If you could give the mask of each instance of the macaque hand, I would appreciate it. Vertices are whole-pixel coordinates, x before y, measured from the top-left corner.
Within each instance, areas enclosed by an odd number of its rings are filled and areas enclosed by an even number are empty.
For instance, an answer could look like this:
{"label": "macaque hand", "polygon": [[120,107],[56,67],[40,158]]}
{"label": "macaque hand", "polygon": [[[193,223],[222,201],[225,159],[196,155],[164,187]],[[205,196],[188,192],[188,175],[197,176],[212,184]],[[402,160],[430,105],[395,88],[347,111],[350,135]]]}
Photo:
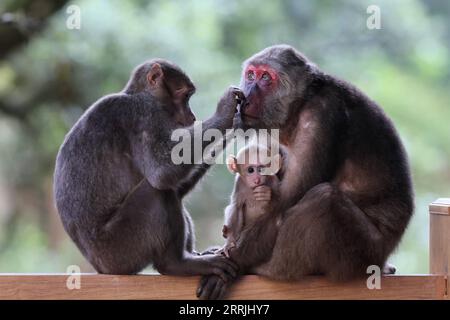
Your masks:
{"label": "macaque hand", "polygon": [[198,288],[196,294],[199,299],[204,300],[214,300],[223,299],[227,292],[229,284],[223,281],[220,277],[213,275],[210,275],[202,277]]}
{"label": "macaque hand", "polygon": [[245,96],[243,92],[238,87],[230,86],[219,101],[216,112],[223,118],[228,119],[232,121],[237,110],[237,105],[245,100]]}
{"label": "macaque hand", "polygon": [[253,194],[255,198],[255,200],[260,201],[265,201],[269,202],[271,199],[272,190],[267,186],[258,186],[253,190]]}

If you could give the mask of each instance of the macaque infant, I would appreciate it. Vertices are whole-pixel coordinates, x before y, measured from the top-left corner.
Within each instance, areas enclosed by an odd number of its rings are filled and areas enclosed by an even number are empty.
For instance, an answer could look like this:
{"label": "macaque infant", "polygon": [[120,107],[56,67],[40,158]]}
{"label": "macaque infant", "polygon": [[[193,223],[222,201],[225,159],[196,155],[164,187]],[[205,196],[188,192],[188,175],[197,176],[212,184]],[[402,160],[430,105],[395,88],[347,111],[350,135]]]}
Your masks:
{"label": "macaque infant", "polygon": [[240,235],[244,230],[253,226],[258,219],[266,214],[270,214],[274,203],[272,199],[277,197],[278,190],[280,181],[277,174],[281,166],[281,157],[279,153],[270,157],[270,151],[265,146],[253,144],[240,150],[236,156],[230,156],[227,160],[227,165],[230,172],[236,175],[235,182],[230,204],[225,208],[225,223],[222,230],[226,243],[223,248],[216,252],[223,254],[227,257],[230,257],[230,250],[235,247]]}

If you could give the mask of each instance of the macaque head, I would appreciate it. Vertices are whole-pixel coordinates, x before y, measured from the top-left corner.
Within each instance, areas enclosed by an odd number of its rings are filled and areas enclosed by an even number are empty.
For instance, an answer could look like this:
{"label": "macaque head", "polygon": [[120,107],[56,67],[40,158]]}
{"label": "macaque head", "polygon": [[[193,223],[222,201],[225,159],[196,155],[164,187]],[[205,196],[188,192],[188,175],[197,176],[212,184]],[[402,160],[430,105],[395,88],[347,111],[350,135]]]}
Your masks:
{"label": "macaque head", "polygon": [[187,75],[176,65],[168,61],[161,59],[155,59],[142,64],[135,69],[124,91],[126,94],[138,94],[142,92],[148,92],[159,102],[175,121],[179,126],[189,126],[193,124],[195,120],[195,116],[192,111],[189,105],[190,97],[194,94],[196,89],[194,85]]}
{"label": "macaque head", "polygon": [[314,66],[308,62],[307,58],[290,46],[284,45],[277,45],[265,49],[251,57],[243,63],[243,72],[240,87],[244,93],[246,98],[245,104],[241,106],[241,115],[244,126],[255,128],[280,129],[287,121],[294,101],[303,97],[305,87],[310,73],[314,71]]}
{"label": "macaque head", "polygon": [[268,185],[271,179],[274,179],[274,177],[281,167],[281,157],[279,153],[271,156],[268,155],[268,149],[264,147],[256,145],[257,146],[252,146],[241,149],[236,156],[230,155],[227,160],[227,165],[230,172],[235,174],[239,174],[246,186],[252,189],[264,185]]}

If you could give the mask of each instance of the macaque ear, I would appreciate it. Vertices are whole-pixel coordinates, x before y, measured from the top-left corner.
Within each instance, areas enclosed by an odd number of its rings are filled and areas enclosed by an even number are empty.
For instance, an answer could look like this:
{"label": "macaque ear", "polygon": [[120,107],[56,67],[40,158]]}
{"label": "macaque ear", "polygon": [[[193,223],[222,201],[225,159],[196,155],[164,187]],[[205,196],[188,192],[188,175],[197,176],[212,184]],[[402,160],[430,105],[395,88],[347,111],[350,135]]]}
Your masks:
{"label": "macaque ear", "polygon": [[147,80],[149,84],[151,87],[155,87],[162,79],[164,74],[163,73],[161,66],[159,63],[154,63],[151,67],[151,68],[147,75]]}
{"label": "macaque ear", "polygon": [[230,172],[233,173],[233,174],[238,172],[237,160],[235,156],[233,155],[231,155],[227,157],[227,167]]}

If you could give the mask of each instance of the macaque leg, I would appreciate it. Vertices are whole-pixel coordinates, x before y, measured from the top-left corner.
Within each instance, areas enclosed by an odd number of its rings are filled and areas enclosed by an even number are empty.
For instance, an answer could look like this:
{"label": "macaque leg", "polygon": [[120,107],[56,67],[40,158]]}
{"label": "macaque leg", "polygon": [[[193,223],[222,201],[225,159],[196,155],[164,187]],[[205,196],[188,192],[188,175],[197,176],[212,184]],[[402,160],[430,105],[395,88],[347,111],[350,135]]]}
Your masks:
{"label": "macaque leg", "polygon": [[[346,195],[330,184],[324,183],[313,188],[294,206],[286,211],[286,217],[281,226],[272,256],[270,261],[254,270],[256,273],[277,279],[297,279],[310,274],[325,274],[334,280],[343,280],[365,274],[368,265],[377,265],[383,268],[389,250],[381,233],[366,213],[359,209]],[[371,211],[371,216],[376,217],[376,212]]]}
{"label": "macaque leg", "polygon": [[173,196],[176,198],[176,193],[171,194],[166,191],[162,192],[151,187],[145,179],[125,200],[110,219],[103,227],[97,239],[91,243],[92,250],[87,250],[93,253],[88,258],[98,272],[110,274],[135,274],[153,262],[156,269],[162,273],[176,275],[195,275],[216,274],[225,279],[235,275],[235,268],[231,262],[221,256],[200,256],[193,254],[186,250],[188,246],[187,241],[189,237],[187,232],[186,217],[177,199],[169,199]]}
{"label": "macaque leg", "polygon": [[147,181],[143,180],[126,198],[120,206],[103,225],[97,227],[96,236],[91,243],[87,244],[91,249],[87,258],[99,273],[114,274],[135,274],[150,264],[157,253],[164,251],[170,241],[171,233],[170,219],[165,210],[164,205],[165,201],[163,193],[151,187]]}
{"label": "macaque leg", "polygon": [[189,253],[191,253],[195,252],[194,247],[195,249],[195,241],[194,226],[191,218],[187,211],[186,212],[184,208],[183,216],[184,214],[185,223],[187,230],[186,249]]}
{"label": "macaque leg", "polygon": [[396,267],[393,265],[389,263],[386,263],[384,266],[383,270],[383,274],[395,274],[396,272]]}

